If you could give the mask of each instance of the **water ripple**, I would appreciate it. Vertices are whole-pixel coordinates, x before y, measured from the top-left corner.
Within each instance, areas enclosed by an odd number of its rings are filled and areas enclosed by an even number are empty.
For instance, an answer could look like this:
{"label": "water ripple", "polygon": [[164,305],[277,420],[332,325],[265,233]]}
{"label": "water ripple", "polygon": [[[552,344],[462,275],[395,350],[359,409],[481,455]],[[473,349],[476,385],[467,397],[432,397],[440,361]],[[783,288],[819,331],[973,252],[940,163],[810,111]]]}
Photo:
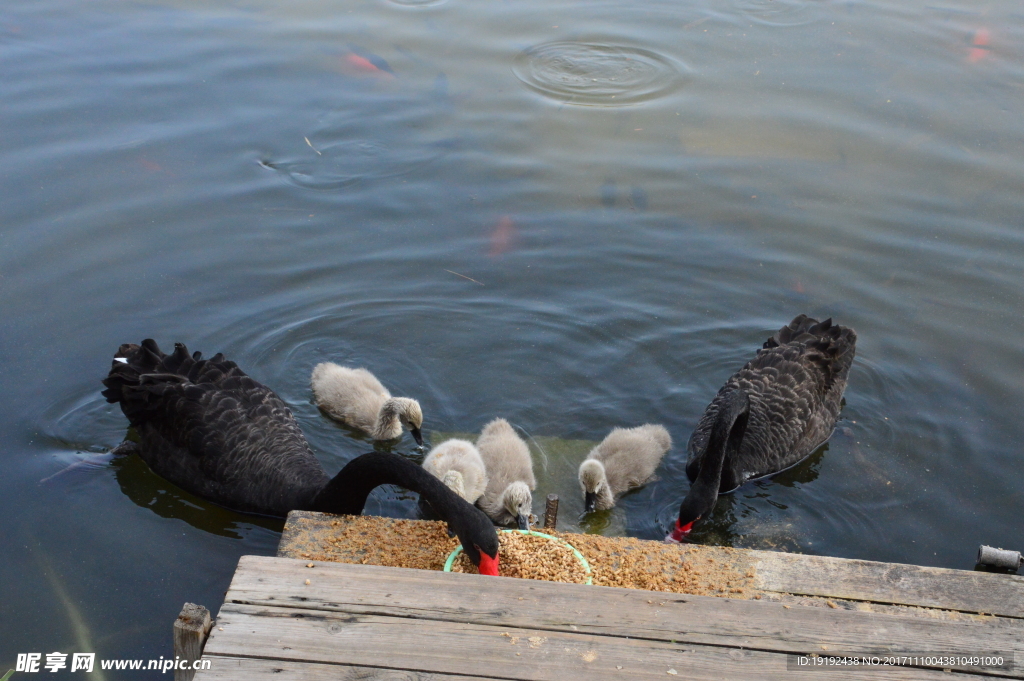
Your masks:
{"label": "water ripple", "polygon": [[736,10],[746,18],[757,23],[770,26],[786,27],[810,24],[818,18],[815,14],[819,11],[820,3],[807,0],[736,0],[733,5]]}
{"label": "water ripple", "polygon": [[557,41],[532,47],[519,54],[513,65],[513,73],[527,86],[543,95],[562,102],[581,105],[610,107],[631,105],[661,97],[679,87],[681,83],[681,66],[666,56],[644,48],[598,42]]}
{"label": "water ripple", "polygon": [[327,143],[319,147],[314,147],[312,142],[307,143],[317,154],[307,153],[301,158],[278,161],[259,161],[263,167],[283,173],[295,184],[302,188],[327,191],[342,189],[365,180],[381,179],[406,174],[434,160],[446,152],[444,144],[411,146],[394,148],[380,140],[341,140]]}
{"label": "water ripple", "polygon": [[447,0],[387,0],[392,4],[404,7],[416,8],[431,7],[442,4]]}

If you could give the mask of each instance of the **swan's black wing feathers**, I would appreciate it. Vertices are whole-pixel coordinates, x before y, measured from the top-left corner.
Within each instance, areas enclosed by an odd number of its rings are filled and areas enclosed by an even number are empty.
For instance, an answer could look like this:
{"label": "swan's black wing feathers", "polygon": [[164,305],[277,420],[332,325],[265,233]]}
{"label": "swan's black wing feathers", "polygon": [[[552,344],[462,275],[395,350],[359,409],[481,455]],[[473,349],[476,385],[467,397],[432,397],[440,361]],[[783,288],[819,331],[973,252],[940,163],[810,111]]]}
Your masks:
{"label": "swan's black wing feathers", "polygon": [[688,443],[687,475],[693,482],[699,472],[712,426],[728,393],[738,388],[746,391],[751,402],[746,432],[738,455],[731,455],[725,460],[720,487],[721,492],[729,491],[750,479],[772,474],[791,466],[807,456],[830,436],[839,412],[849,370],[855,354],[856,333],[851,329],[834,324],[830,318],[820,322],[800,314],[765,342],[754,358],[728,380],[705,411]]}
{"label": "swan's black wing feathers", "polygon": [[192,493],[237,510],[282,515],[293,509],[307,508],[328,479],[312,453],[289,408],[274,392],[245,374],[236,364],[219,355],[203,361],[198,353],[190,355],[184,345],[177,344],[173,353],[165,355],[151,339],[140,345],[122,345],[104,382],[107,401],[117,402],[142,439],[141,455],[155,472]]}

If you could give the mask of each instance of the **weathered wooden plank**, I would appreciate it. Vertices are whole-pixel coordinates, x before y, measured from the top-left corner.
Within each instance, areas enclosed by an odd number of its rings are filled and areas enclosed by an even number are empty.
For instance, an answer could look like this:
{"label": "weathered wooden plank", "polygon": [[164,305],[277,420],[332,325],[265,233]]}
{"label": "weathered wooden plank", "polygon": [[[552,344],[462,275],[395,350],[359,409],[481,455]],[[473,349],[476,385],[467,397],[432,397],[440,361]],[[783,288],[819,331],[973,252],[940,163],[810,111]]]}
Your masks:
{"label": "weathered wooden plank", "polygon": [[[787,668],[787,655],[735,648],[676,644],[658,641],[508,627],[498,627],[412,619],[226,603],[218,614],[218,624],[206,645],[208,656],[261,658],[277,666],[282,661],[385,668],[417,673],[468,675],[500,679],[529,679],[533,681],[593,681],[629,679],[791,679],[795,672]],[[850,668],[843,678],[871,680],[892,679],[892,669]],[[903,668],[898,671],[900,679],[950,679],[950,674],[936,670]]]}
{"label": "weathered wooden plank", "polygon": [[[212,626],[212,622],[209,611],[203,606],[190,603],[185,603],[181,612],[173,624],[173,638],[175,657],[192,663],[201,657],[206,639]],[[190,681],[194,678],[195,672],[189,664],[189,669],[174,669],[174,681]]]}
{"label": "weathered wooden plank", "polygon": [[429,673],[374,667],[299,662],[250,658],[236,658],[217,656],[206,656],[211,662],[211,669],[197,673],[196,681],[237,681],[241,679],[248,681],[293,681],[297,680],[312,681],[483,681],[489,677]]}
{"label": "weathered wooden plank", "polygon": [[[196,681],[215,681],[244,679],[248,681],[479,681],[496,677],[442,674],[376,667],[300,662],[251,658],[232,658],[217,656],[206,656],[212,661],[211,669],[197,673]],[[847,674],[845,669],[839,671],[806,674],[790,672],[798,678],[817,679],[824,681],[834,678],[871,681],[896,678],[901,679],[925,679],[929,681],[953,681],[972,678],[961,674],[953,674],[922,670],[901,670],[884,674]],[[693,679],[708,678],[692,675],[687,667],[681,667],[674,676],[666,674],[665,679]],[[911,674],[904,676],[905,671]]]}
{"label": "weathered wooden plank", "polygon": [[[969,653],[1017,651],[1024,658],[1024,621],[984,616],[965,621],[793,606],[773,603],[555,583],[332,563],[322,563],[256,556],[243,556],[224,602],[371,615],[381,615],[503,627],[518,627],[738,647],[788,653],[837,652],[872,654],[891,652]],[[1011,675],[994,669],[991,673]]]}
{"label": "weathered wooden plank", "polygon": [[754,588],[774,592],[927,607],[999,615],[1005,617],[1024,618],[1024,577],[1019,576],[837,558],[749,550],[745,555],[754,573]]}

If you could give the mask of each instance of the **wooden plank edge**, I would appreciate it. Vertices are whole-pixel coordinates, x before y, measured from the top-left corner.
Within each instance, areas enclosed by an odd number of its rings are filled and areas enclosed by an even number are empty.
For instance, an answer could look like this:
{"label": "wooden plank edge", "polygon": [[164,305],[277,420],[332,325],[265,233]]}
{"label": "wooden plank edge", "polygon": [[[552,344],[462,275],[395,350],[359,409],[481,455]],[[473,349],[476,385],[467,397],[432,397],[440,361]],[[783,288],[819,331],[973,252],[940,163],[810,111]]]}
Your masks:
{"label": "wooden plank edge", "polygon": [[[484,681],[498,677],[411,671],[388,668],[314,662],[297,662],[285,660],[269,660],[254,658],[219,656],[209,656],[213,663],[210,670],[198,672],[196,681],[220,681],[244,679],[248,681],[460,681]],[[954,678],[968,681],[972,677],[956,672],[933,672],[927,676],[899,675],[900,680],[949,681]],[[672,678],[681,681],[713,678],[720,679],[720,675],[711,677],[688,674],[685,666]],[[790,672],[800,678],[819,679],[823,681],[835,677],[826,672],[809,672],[812,676],[805,676],[806,672]],[[892,673],[860,677],[868,681],[886,681],[892,678]],[[846,674],[843,679],[851,679]]]}
{"label": "wooden plank edge", "polygon": [[[931,641],[951,650],[955,639],[972,651],[995,650],[1024,653],[1024,622],[987,616],[956,614],[956,619],[939,610],[886,605],[899,612],[875,612],[834,604],[829,608],[798,604],[799,598],[787,594],[789,601],[735,599],[645,591],[613,587],[585,587],[580,585],[524,580],[519,590],[508,591],[510,580],[472,575],[444,575],[430,571],[412,571],[368,565],[320,563],[262,556],[245,556],[240,563],[224,601],[252,606],[399,617],[477,625],[494,615],[488,626],[529,626],[554,632],[578,625],[578,631],[607,636],[612,620],[598,622],[605,616],[584,604],[599,600],[609,601],[606,607],[634,612],[660,607],[695,613],[698,620],[715,616],[761,620],[761,626],[730,634],[690,629],[684,622],[670,631],[653,618],[648,625],[624,623],[620,630],[628,636],[655,641],[681,640],[696,644],[708,644],[710,638],[731,638],[737,646],[791,654],[805,652],[803,647],[821,644],[853,646],[867,654],[918,650],[912,630],[919,630],[921,642]],[[843,643],[836,638],[851,640],[857,636],[826,636],[820,640],[789,640],[792,646],[768,648],[756,644],[777,627],[807,631],[840,631],[845,624],[859,631],[870,625],[887,628],[898,627],[907,634],[883,643]],[[540,615],[530,621],[513,614],[536,600],[574,600],[581,611],[567,609],[554,619]],[[468,594],[462,607],[449,607],[447,600],[440,606],[434,601],[410,602],[410,592],[418,589],[464,591]],[[407,573],[392,585],[386,573],[396,570]],[[308,596],[301,582],[307,574],[315,582]],[[400,595],[388,603],[382,592],[395,590]],[[266,588],[271,593],[261,598],[253,591]],[[369,592],[358,592],[359,584],[369,584]],[[438,584],[443,581],[463,582],[467,584]],[[325,589],[317,594],[317,582]],[[305,569],[312,564],[320,569]]]}
{"label": "wooden plank edge", "polygon": [[[638,639],[630,636],[611,636],[574,631],[549,631],[513,626],[495,627],[435,621],[429,629],[429,646],[451,651],[451,658],[465,664],[473,662],[458,655],[458,638],[479,637],[481,642],[496,641],[513,645],[483,646],[475,642],[465,650],[479,657],[480,664],[488,658],[507,670],[510,663],[536,667],[537,660],[509,658],[507,652],[544,655],[543,661],[551,679],[563,680],[565,674],[578,668],[547,656],[550,651],[561,655],[562,647],[578,665],[580,655],[589,674],[579,679],[617,678],[620,674],[588,664],[598,659],[607,664],[642,665],[628,670],[631,676],[660,676],[661,671],[645,668],[650,665],[679,670],[684,658],[705,671],[693,678],[719,678],[742,679],[785,678],[798,671],[788,664],[798,653],[745,646]],[[366,616],[310,610],[298,614],[292,609],[225,604],[217,618],[233,631],[211,640],[211,655],[273,660],[289,659],[297,663],[324,663],[375,666],[371,663],[324,659],[324,655],[368,655],[366,650],[358,652],[345,644],[344,636],[365,642],[368,647],[380,646],[391,652],[379,654],[392,661],[405,657],[394,669],[419,672],[473,675],[470,671],[431,668],[440,656],[399,652],[381,639],[382,633],[393,628],[395,641],[416,641],[409,633],[423,621],[408,617]],[[960,673],[991,678],[1023,678],[1021,669],[951,670],[935,665],[916,664],[899,667],[900,678],[940,678],[932,674]],[[891,679],[894,667],[839,667],[846,675],[854,669],[864,673],[858,679]],[[234,647],[236,639],[260,649],[262,654],[239,654]],[[850,655],[854,651],[830,650],[824,645],[817,655]],[[487,678],[514,679],[521,677],[491,671]],[[283,646],[275,655],[275,641]],[[549,650],[534,650],[550,643]],[[270,638],[261,645],[255,639]],[[320,645],[318,638],[333,645]],[[516,642],[531,643],[517,648]],[[351,632],[354,627],[368,631]],[[581,651],[588,651],[588,657],[582,657]]]}
{"label": "wooden plank edge", "polygon": [[[887,605],[898,605],[1024,619],[1024,577],[953,569],[822,556],[751,550],[747,556],[755,575],[754,589],[770,593],[831,598]],[[950,585],[964,585],[959,593]],[[944,594],[945,600],[937,599],[933,594]],[[900,583],[913,589],[899,588]]]}
{"label": "wooden plank edge", "polygon": [[311,681],[483,681],[494,677],[488,677],[403,670],[381,667],[371,667],[320,662],[299,662],[278,659],[212,655],[204,657],[212,662],[210,669],[198,672],[195,681],[213,681],[246,679],[244,681],[291,681],[301,679]]}

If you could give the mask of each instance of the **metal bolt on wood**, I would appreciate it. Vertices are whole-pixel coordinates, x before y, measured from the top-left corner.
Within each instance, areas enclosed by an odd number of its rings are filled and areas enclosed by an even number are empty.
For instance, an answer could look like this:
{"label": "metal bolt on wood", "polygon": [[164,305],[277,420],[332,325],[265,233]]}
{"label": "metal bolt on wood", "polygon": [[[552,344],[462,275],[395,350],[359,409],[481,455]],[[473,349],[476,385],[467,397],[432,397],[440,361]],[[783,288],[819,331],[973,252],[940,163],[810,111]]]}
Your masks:
{"label": "metal bolt on wood", "polygon": [[977,564],[992,567],[1014,570],[1019,569],[1024,562],[1021,552],[1006,550],[985,545],[980,545],[977,558]]}

